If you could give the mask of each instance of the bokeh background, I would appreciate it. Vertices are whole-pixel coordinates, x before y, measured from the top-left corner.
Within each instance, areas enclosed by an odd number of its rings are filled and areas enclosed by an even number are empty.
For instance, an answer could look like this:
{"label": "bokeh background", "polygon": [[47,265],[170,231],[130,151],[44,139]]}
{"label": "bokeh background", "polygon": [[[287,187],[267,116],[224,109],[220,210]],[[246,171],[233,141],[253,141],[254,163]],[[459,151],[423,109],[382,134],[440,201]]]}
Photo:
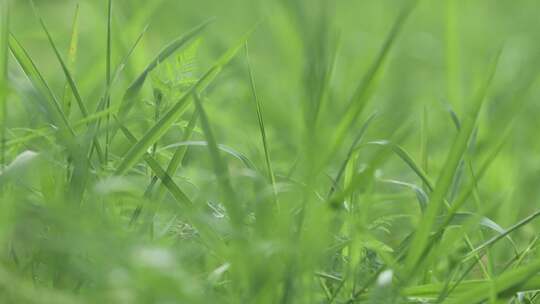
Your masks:
{"label": "bokeh background", "polygon": [[[365,138],[369,141],[398,137],[399,144],[420,163],[421,157],[421,130],[423,118],[427,118],[428,173],[435,181],[457,132],[450,112],[463,118],[494,56],[502,49],[495,78],[490,88],[477,130],[473,159],[482,159],[493,143],[499,140],[513,113],[517,110],[511,135],[478,187],[478,197],[466,209],[486,216],[505,228],[539,208],[540,195],[540,102],[540,86],[536,81],[523,93],[524,85],[536,77],[540,59],[540,3],[535,0],[498,1],[484,0],[421,1],[404,25],[381,75],[380,84],[357,126],[346,135],[349,143],[370,113],[378,113]],[[293,175],[300,155],[305,152],[305,107],[313,91],[309,80],[328,57],[328,53],[336,48],[336,63],[320,123],[317,145],[325,146],[340,120],[348,101],[377,54],[398,15],[411,1],[398,0],[358,1],[352,0],[115,0],[113,9],[112,54],[113,65],[118,64],[145,26],[149,26],[112,93],[112,103],[119,102],[127,87],[159,50],[171,40],[206,20],[214,18],[212,25],[199,37],[192,61],[191,77],[197,78],[247,31],[255,29],[249,40],[250,57],[258,94],[263,107],[273,163],[277,177]],[[106,1],[39,0],[35,2],[60,50],[67,55],[75,7],[80,6],[79,48],[73,72],[89,108],[94,109],[105,88],[106,24]],[[259,168],[265,167],[244,53],[234,59],[207,91],[205,106],[218,142],[243,154]],[[28,1],[16,0],[11,3],[11,31],[26,48],[55,92],[63,92],[66,80]],[[27,129],[38,129],[48,126],[35,101],[38,97],[20,69],[12,60],[9,68],[10,86],[8,124],[13,139],[28,134]],[[108,243],[126,249],[134,237],[118,236],[110,229],[104,241],[88,231],[96,228],[96,219],[90,216],[86,222],[73,223],[57,218],[67,210],[47,213],[49,220],[63,222],[67,239],[58,238],[59,249],[69,243],[94,253],[103,270],[122,261],[122,254],[111,259],[102,253]],[[373,222],[384,216],[402,216],[379,237],[392,247],[417,223],[417,204],[412,194],[406,199],[388,199],[370,209],[366,221]],[[208,158],[198,148],[188,151],[185,168],[179,181],[190,193],[205,193],[212,198],[216,187]],[[153,73],[128,121],[130,129],[139,137],[152,125],[152,90],[160,79],[174,74],[165,65]],[[377,176],[419,183],[414,174],[394,155],[377,168]],[[29,240],[23,246],[35,246],[33,224],[26,224],[22,210],[4,223],[5,232],[18,226]],[[135,179],[122,194],[111,196],[109,200],[131,206],[145,183]],[[46,140],[38,140],[9,148],[9,160],[25,150],[45,151],[51,144]],[[535,236],[540,223],[531,223],[514,235],[519,245]],[[128,142],[119,138],[112,149],[116,161],[130,148]],[[382,153],[381,149],[369,147],[358,156],[360,164]],[[162,277],[148,277],[142,268],[134,270],[141,278],[163,283],[163,293],[171,281]],[[325,169],[332,175],[347,152],[344,148],[336,153],[335,160]],[[184,290],[186,297],[198,302],[199,285],[192,283],[193,290]],[[375,184],[376,193],[395,194],[395,187]],[[508,256],[507,244],[502,244],[494,254],[502,259]],[[247,175],[234,160],[230,165],[235,176]],[[163,147],[176,141],[174,130],[162,142]],[[191,252],[179,253],[186,262],[190,253],[201,254],[204,250],[190,248]],[[103,283],[100,290],[111,288],[121,294],[124,289]],[[246,199],[257,196],[256,190],[242,191]],[[65,266],[70,269],[86,269],[89,276],[101,276],[84,267]],[[183,280],[187,283],[195,269],[187,269]],[[75,121],[81,116],[73,109],[69,117]],[[61,261],[51,248],[52,259],[61,265]],[[252,187],[248,182],[238,181],[238,187]],[[165,148],[162,161],[169,156]]]}

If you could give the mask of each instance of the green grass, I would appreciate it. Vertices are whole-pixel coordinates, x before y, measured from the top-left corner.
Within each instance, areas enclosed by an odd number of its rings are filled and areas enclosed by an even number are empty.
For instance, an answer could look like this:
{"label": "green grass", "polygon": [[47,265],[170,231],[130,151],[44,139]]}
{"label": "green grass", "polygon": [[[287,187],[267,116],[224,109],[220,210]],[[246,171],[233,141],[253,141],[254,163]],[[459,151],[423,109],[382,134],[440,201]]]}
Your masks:
{"label": "green grass", "polygon": [[540,303],[540,256],[538,252],[540,197],[538,122],[538,41],[537,1],[492,2],[455,0],[435,1],[335,1],[313,0],[269,1],[142,1],[0,1],[0,303],[457,303]]}

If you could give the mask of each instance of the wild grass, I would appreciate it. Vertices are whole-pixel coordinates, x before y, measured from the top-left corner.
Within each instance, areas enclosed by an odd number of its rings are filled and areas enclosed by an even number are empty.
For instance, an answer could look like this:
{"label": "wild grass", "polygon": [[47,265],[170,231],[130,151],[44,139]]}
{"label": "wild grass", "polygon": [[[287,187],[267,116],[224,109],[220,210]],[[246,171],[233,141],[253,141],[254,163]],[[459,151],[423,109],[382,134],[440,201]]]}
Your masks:
{"label": "wild grass", "polygon": [[[53,3],[0,0],[0,102],[1,108],[0,225],[0,303],[537,303],[540,289],[540,258],[538,254],[538,145],[535,137],[538,51],[536,19],[526,14],[539,6],[533,1],[485,4],[460,1],[362,1],[348,4],[320,0],[260,2],[233,0],[226,4],[210,1],[90,1]],[[520,23],[501,30],[498,23],[520,17]],[[494,38],[486,25],[498,32]]]}

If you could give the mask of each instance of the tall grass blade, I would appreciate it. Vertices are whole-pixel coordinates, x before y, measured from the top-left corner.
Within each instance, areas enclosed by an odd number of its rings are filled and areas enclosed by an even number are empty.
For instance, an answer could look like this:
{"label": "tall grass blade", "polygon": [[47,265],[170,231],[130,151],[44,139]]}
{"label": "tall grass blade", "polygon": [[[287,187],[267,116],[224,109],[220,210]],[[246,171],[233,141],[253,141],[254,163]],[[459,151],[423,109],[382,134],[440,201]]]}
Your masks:
{"label": "tall grass blade", "polygon": [[[107,31],[106,54],[106,69],[105,74],[106,84],[105,82],[107,92],[110,91],[111,81],[111,68],[112,46],[112,20],[113,0],[108,0],[107,21]],[[110,129],[110,116],[107,116],[106,122],[106,126],[105,151],[104,155],[105,163],[108,163],[109,153]],[[107,96],[105,100],[106,105],[105,110],[109,109],[111,105],[110,96]]]}
{"label": "tall grass blade", "polygon": [[345,138],[347,133],[354,124],[365,108],[375,91],[378,85],[379,79],[382,73],[383,67],[398,36],[404,27],[405,23],[416,6],[418,1],[414,0],[405,7],[396,20],[393,25],[374,61],[369,68],[362,81],[356,89],[348,104],[345,109],[344,116],[338,126],[332,148],[331,154],[339,148]]}
{"label": "tall grass blade", "polygon": [[198,95],[194,92],[194,102],[198,113],[200,117],[201,126],[202,128],[208,143],[208,148],[211,156],[211,160],[219,183],[224,193],[224,199],[223,203],[226,207],[232,222],[237,227],[241,224],[242,218],[242,213],[233,188],[231,183],[227,164],[222,160],[217,143],[210,126],[208,118]]}
{"label": "tall grass blade", "polygon": [[32,83],[37,90],[42,94],[43,94],[48,103],[44,105],[48,112],[48,113],[55,124],[68,131],[73,135],[75,134],[65,114],[59,101],[27,52],[15,37],[10,33],[9,42],[9,47],[16,60]]}
{"label": "tall grass blade", "polygon": [[[68,68],[72,75],[74,74],[74,69],[78,51],[79,37],[79,19],[80,7],[77,2],[75,9],[74,17],[72,25],[72,29],[69,47],[67,54],[67,60],[66,64]],[[71,112],[71,106],[73,97],[69,83],[66,82],[64,89],[63,101],[63,105],[66,116],[70,117],[69,116]]]}
{"label": "tall grass blade", "polygon": [[476,95],[472,101],[471,107],[463,120],[462,127],[449,152],[445,163],[435,186],[427,209],[417,227],[406,261],[406,271],[412,274],[424,253],[428,244],[429,236],[432,230],[436,220],[444,204],[445,197],[450,188],[458,166],[465,152],[474,129],[489,87],[494,76],[500,55],[500,50],[486,73],[486,78],[480,87]]}
{"label": "tall grass blade", "polygon": [[250,80],[250,86],[253,99],[256,106],[257,119],[258,121],[261,138],[264,151],[266,167],[268,176],[272,186],[275,198],[277,200],[276,180],[273,168],[271,163],[266,130],[264,122],[262,107],[256,89],[255,85],[255,81],[252,70],[249,55],[248,45],[246,41],[245,48],[248,71]]}
{"label": "tall grass blade", "polygon": [[1,128],[0,141],[0,170],[4,168],[7,162],[6,158],[7,126],[7,116],[8,76],[8,58],[9,18],[9,0],[1,0],[0,3],[0,112],[1,110],[0,117]]}
{"label": "tall grass blade", "polygon": [[[68,86],[70,93],[75,99],[77,103],[79,109],[82,115],[83,119],[88,117],[89,113],[87,108],[83,100],[75,82],[71,72],[67,65],[63,59],[44,21],[39,14],[37,10],[35,10],[36,15],[44,32],[45,33],[50,44],[66,78]],[[100,159],[103,159],[103,151],[99,143],[94,139],[93,144],[95,147],[97,152],[100,156]]]}

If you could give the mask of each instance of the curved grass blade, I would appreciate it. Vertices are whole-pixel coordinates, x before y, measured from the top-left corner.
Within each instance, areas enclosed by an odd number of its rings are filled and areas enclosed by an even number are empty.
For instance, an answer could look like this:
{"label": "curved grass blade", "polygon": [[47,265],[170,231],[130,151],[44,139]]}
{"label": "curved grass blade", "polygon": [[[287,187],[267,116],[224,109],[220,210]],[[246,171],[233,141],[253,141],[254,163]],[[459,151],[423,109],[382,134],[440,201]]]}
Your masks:
{"label": "curved grass blade", "polygon": [[134,165],[151,145],[163,136],[184,112],[188,105],[188,102],[194,93],[199,93],[205,89],[215,78],[223,68],[236,54],[240,50],[252,31],[249,31],[235,46],[230,49],[203,75],[173,106],[166,114],[162,116],[160,120],[128,151],[121,162],[118,166],[116,171],[116,175],[122,175]]}
{"label": "curved grass blade", "polygon": [[333,184],[326,198],[330,198],[337,188],[337,184],[338,185],[352,156],[356,147],[363,137],[366,131],[376,116],[375,112],[365,121],[360,130],[350,147],[345,159],[341,165],[335,178],[333,181]]}
{"label": "curved grass blade", "polygon": [[396,40],[408,19],[418,2],[416,0],[406,6],[395,21],[382,46],[376,58],[371,65],[361,82],[356,89],[344,111],[345,114],[337,128],[335,138],[331,148],[331,156],[336,149],[337,150],[342,143],[350,129],[354,124],[365,108],[378,86],[379,80],[382,73],[383,67]]}
{"label": "curved grass blade", "polygon": [[[6,147],[11,147],[15,145],[20,145],[37,138],[50,136],[58,131],[47,127],[44,128],[37,129],[33,129],[27,130],[33,134],[25,136],[18,136],[6,142]],[[87,117],[76,122],[72,123],[73,128],[76,129],[82,126],[87,126],[88,124],[107,116],[108,114],[113,113],[118,109],[114,107],[107,111],[103,111],[92,114]]]}
{"label": "curved grass blade", "polygon": [[45,96],[45,99],[49,102],[44,105],[54,122],[58,125],[66,129],[71,135],[75,135],[75,134],[64,112],[60,103],[41,74],[28,53],[14,36],[13,34],[10,34],[9,41],[9,47],[16,60],[32,83],[39,92]]}
{"label": "curved grass blade", "polygon": [[[221,144],[217,144],[217,148],[221,151],[239,160],[248,168],[255,171],[256,168],[252,161],[248,157],[241,153],[228,146]],[[181,142],[162,147],[157,150],[162,150],[171,148],[176,147],[180,148],[182,147],[197,146],[208,147],[209,143],[205,141],[184,141],[186,142]]]}
{"label": "curved grass blade", "polygon": [[489,247],[514,231],[522,227],[537,218],[540,214],[540,209],[520,221],[504,231],[490,239],[470,252],[466,255],[465,259],[467,259],[481,251]]}
{"label": "curved grass blade", "polygon": [[[76,84],[70,71],[67,65],[63,59],[44,21],[38,13],[37,8],[33,7],[35,11],[34,11],[46,36],[50,44],[66,78],[69,88],[72,94],[76,101],[83,118],[87,118],[89,114],[85,104],[81,96]],[[103,151],[98,141],[94,139],[93,143],[100,158],[103,159]]]}
{"label": "curved grass blade", "polygon": [[409,153],[400,146],[388,140],[382,140],[378,141],[367,142],[367,145],[377,145],[390,148],[393,152],[397,155],[411,168],[427,187],[429,191],[433,191],[433,184],[427,175],[422,168],[418,165],[416,163],[412,158]]}
{"label": "curved grass blade", "polygon": [[498,51],[492,64],[490,64],[485,80],[482,84],[472,102],[470,112],[465,117],[461,128],[452,146],[432,194],[430,202],[416,230],[406,261],[406,268],[408,273],[414,273],[421,258],[423,256],[429,241],[429,236],[435,223],[437,217],[443,207],[446,194],[450,188],[458,166],[465,152],[475,126],[488,90],[495,73],[501,51]]}
{"label": "curved grass blade", "polygon": [[427,206],[429,199],[428,195],[426,194],[422,188],[416,185],[409,183],[395,180],[385,179],[380,181],[386,183],[400,186],[408,188],[412,190],[413,190],[417,197],[421,211],[424,212]]}

